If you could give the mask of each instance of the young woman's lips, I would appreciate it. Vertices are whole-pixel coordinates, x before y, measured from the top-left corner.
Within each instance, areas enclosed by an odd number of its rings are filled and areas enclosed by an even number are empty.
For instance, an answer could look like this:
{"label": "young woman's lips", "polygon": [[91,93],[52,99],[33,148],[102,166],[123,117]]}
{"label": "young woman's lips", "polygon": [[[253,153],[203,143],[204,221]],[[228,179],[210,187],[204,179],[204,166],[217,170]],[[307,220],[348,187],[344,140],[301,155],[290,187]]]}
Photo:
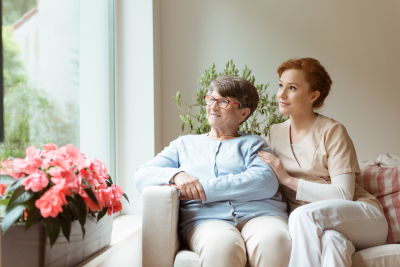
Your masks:
{"label": "young woman's lips", "polygon": [[289,103],[279,102],[279,105],[283,107],[285,106],[289,106],[290,104]]}

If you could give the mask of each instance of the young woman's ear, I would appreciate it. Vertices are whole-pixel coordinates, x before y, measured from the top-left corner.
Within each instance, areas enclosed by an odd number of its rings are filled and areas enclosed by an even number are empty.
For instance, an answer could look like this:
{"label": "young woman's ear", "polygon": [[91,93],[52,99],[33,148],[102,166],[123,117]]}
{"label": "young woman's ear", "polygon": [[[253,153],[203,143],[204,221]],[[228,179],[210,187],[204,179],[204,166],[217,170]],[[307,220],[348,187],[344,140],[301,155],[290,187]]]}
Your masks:
{"label": "young woman's ear", "polygon": [[316,91],[312,93],[311,102],[312,103],[316,101],[319,97],[320,96],[320,92],[318,91]]}

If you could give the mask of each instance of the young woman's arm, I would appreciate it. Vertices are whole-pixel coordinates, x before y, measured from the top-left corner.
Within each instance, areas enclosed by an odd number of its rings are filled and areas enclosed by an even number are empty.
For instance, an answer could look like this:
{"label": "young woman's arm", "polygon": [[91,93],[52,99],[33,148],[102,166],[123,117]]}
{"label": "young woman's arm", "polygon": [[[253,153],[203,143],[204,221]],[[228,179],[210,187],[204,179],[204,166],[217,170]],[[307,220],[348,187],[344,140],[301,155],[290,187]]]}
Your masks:
{"label": "young woman's arm", "polygon": [[353,200],[354,196],[355,180],[355,173],[346,173],[335,176],[331,178],[333,184],[323,184],[311,182],[300,179],[298,184],[297,189],[296,199],[309,202],[313,202],[321,200],[334,199]]}

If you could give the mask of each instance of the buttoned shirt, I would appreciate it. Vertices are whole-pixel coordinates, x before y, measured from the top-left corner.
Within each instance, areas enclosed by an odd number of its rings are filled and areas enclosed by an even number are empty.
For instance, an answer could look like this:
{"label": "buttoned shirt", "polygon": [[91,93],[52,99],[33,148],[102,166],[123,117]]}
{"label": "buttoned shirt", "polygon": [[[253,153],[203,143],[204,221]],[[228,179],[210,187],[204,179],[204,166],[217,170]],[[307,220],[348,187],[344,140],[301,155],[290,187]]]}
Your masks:
{"label": "buttoned shirt", "polygon": [[198,179],[204,190],[206,197],[205,201],[200,200],[192,200],[180,201],[179,232],[184,240],[191,229],[198,224],[211,220],[222,220],[236,226],[240,223],[259,216],[277,215],[287,220],[286,204],[281,201],[281,194],[277,192],[279,184],[274,172],[268,164],[264,163],[258,155],[257,151],[271,152],[264,139],[256,135],[249,135],[239,131],[240,137],[224,141],[216,141],[209,139],[208,134],[183,136],[174,141],[153,159],[137,169],[135,175],[135,186],[141,192],[146,186],[167,184],[175,174],[183,171]]}

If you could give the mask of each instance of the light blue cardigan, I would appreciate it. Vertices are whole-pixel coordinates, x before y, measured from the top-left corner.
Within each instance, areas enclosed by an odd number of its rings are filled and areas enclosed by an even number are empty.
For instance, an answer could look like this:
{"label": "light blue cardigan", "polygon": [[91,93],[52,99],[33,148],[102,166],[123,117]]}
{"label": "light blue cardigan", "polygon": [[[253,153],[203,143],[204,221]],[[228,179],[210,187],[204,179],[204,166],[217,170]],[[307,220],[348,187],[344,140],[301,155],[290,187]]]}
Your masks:
{"label": "light blue cardigan", "polygon": [[256,135],[249,135],[239,131],[240,137],[225,141],[214,141],[207,137],[207,134],[183,136],[174,141],[153,159],[137,169],[135,175],[135,186],[141,192],[147,186],[167,184],[175,174],[182,171],[197,178],[203,187],[206,197],[206,201],[196,200],[180,201],[180,207],[179,224],[181,237],[185,240],[186,236],[193,227],[208,220],[222,220],[235,225],[255,217],[270,215],[277,215],[287,220],[286,204],[281,201],[281,195],[277,192],[279,183],[271,167],[262,161],[256,151],[270,151],[264,139]]}

